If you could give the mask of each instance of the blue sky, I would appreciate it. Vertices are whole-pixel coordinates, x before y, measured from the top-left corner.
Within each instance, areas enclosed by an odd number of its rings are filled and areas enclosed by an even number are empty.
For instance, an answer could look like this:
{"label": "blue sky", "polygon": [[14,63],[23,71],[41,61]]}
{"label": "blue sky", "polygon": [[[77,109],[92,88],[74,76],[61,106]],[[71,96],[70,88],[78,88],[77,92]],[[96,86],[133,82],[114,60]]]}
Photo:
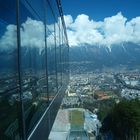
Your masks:
{"label": "blue sky", "polygon": [[69,14],[72,15],[73,18],[77,18],[75,17],[80,14],[85,14],[92,18],[96,20],[102,20],[106,17],[114,15],[120,12],[129,19],[136,17],[140,15],[140,0],[60,0],[62,1],[63,11],[65,15]]}
{"label": "blue sky", "polygon": [[86,44],[100,46],[105,46],[110,48],[114,45],[122,45],[128,42],[134,43],[138,45],[140,45],[140,0],[62,0],[62,4],[67,30],[69,42],[70,46],[81,46]]}

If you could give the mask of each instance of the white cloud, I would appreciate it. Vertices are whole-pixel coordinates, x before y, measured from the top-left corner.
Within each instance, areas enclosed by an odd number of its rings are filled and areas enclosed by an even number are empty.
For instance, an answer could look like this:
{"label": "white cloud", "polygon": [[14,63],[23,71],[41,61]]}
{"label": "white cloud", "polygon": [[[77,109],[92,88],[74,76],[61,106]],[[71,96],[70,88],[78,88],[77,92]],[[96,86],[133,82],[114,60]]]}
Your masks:
{"label": "white cloud", "polygon": [[24,48],[25,46],[42,48],[44,47],[44,34],[45,34],[44,30],[45,30],[43,22],[35,20],[30,19],[32,18],[27,18],[26,22],[21,25],[21,44]]}
{"label": "white cloud", "polygon": [[[44,39],[45,32],[45,28],[43,22],[41,21],[34,20],[30,18],[27,18],[27,20],[21,24],[20,32],[21,38],[21,47],[35,47],[39,48],[40,52],[43,50],[45,43],[45,37]],[[0,50],[15,49],[17,48],[17,34],[16,25],[8,24],[4,33],[0,38]],[[54,35],[54,29],[53,31],[54,26],[52,25],[47,25],[47,26],[49,30],[49,34],[47,38],[47,39],[49,46],[54,45],[54,38],[53,33]]]}
{"label": "white cloud", "polygon": [[93,45],[97,45],[110,47],[115,44],[121,44],[125,42],[130,42],[138,44],[140,44],[140,17],[138,17],[134,18],[129,21],[128,22],[127,18],[122,15],[122,13],[118,13],[117,15],[110,17],[105,18],[103,21],[96,21],[89,19],[89,17],[87,15],[83,14],[77,16],[75,20],[73,20],[72,16],[68,15],[64,16],[66,22],[68,37],[70,45],[71,46],[77,46],[86,44]]}
{"label": "white cloud", "polygon": [[[20,30],[21,32],[21,46],[24,47],[36,47],[40,48],[40,52],[43,49],[45,41],[44,43],[44,27],[43,22],[35,20],[30,19],[32,18],[27,18],[27,19],[23,24],[22,22]],[[17,38],[16,38],[17,36],[16,27],[17,29],[16,25],[9,24],[6,28],[5,33],[1,36],[0,41],[0,49],[3,50],[12,49],[16,49],[17,45]]]}
{"label": "white cloud", "polygon": [[16,38],[16,26],[11,24],[12,25],[8,25],[6,28],[6,30],[4,34],[0,39],[0,49],[5,50],[9,49],[10,48],[16,48],[17,44],[15,43],[17,43]]}
{"label": "white cloud", "polygon": [[[82,14],[77,16],[75,20],[73,19],[71,15],[68,15],[64,16],[65,21],[67,29],[68,37],[70,46],[80,46],[85,44],[94,45],[105,46],[110,48],[112,45],[117,44],[121,44],[125,42],[130,42],[138,44],[140,44],[140,17],[138,17],[134,18],[129,21],[128,22],[127,18],[122,15],[122,13],[118,13],[117,15],[110,17],[105,18],[103,21],[96,21],[92,19],[90,19],[88,15]],[[44,25],[42,21],[32,20],[34,19],[28,18],[27,19],[23,24],[22,22],[20,30],[21,32],[21,46],[24,47],[36,47],[40,48],[40,52],[44,47]],[[10,48],[14,48],[17,46],[16,35],[16,25],[7,25],[5,32],[0,38],[0,49],[6,50]],[[50,46],[54,45],[54,25],[47,25],[47,29],[49,30],[47,40],[47,42]],[[57,25],[55,22],[56,26],[56,31],[57,39],[59,36],[59,30]]]}

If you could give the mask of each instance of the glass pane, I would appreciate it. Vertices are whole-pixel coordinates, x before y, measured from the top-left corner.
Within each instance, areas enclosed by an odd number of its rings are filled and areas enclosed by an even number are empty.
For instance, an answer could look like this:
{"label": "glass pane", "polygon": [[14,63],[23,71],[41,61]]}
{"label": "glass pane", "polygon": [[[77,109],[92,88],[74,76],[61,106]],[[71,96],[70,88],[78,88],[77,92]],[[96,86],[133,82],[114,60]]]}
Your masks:
{"label": "glass pane", "polygon": [[55,26],[56,21],[54,15],[53,15],[50,3],[49,4],[47,0],[47,50],[48,54],[47,52],[48,63],[47,61],[48,65],[48,84],[49,94],[50,100],[52,100],[56,94],[57,90],[57,68],[56,61],[57,63],[56,58],[56,24]]}
{"label": "glass pane", "polygon": [[[21,55],[22,81],[22,88],[23,94],[22,92],[23,98],[24,109],[25,119],[25,126],[27,134],[28,135],[37,123],[40,118],[48,105],[47,83],[46,70],[46,57],[45,36],[45,25],[44,21],[45,15],[43,8],[44,10],[44,4],[43,0],[36,0],[35,3],[33,1],[27,0],[26,1],[22,0],[20,4],[21,10],[20,12],[22,16],[21,17],[21,53],[22,57]],[[41,13],[37,10],[42,9]]]}
{"label": "glass pane", "polygon": [[15,139],[15,140],[19,139],[19,135],[18,116],[18,106],[20,101],[19,96],[18,74],[17,67],[17,46],[16,17],[16,1],[12,0],[14,1],[4,0],[6,1],[0,1],[0,140],[11,140]]}

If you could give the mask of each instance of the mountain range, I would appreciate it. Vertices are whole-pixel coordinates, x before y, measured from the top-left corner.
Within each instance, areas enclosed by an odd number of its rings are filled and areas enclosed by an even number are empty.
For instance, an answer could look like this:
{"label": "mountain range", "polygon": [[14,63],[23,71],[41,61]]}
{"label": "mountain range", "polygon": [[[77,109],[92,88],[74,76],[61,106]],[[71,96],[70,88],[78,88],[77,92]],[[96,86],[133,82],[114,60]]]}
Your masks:
{"label": "mountain range", "polygon": [[[91,46],[87,45],[76,47],[71,47],[70,50],[70,61],[72,65],[76,64],[76,65],[80,64],[81,65],[86,65],[86,67],[91,67],[92,69],[96,68],[109,67],[114,67],[122,65],[124,65],[128,67],[134,67],[140,65],[140,45],[138,45],[131,43],[123,43],[125,44],[115,45],[111,46],[110,48],[105,46]],[[73,67],[75,67],[74,65]],[[85,61],[85,64],[84,63]]]}
{"label": "mountain range", "polygon": [[[140,45],[138,45],[131,43],[124,43],[126,44],[114,45],[110,47],[102,46],[95,45],[97,46],[91,46],[87,44],[81,46],[75,47],[70,47],[70,67],[71,69],[75,69],[79,66],[81,70],[88,69],[99,69],[105,67],[113,67],[120,66],[124,65],[130,68],[133,68],[137,66],[140,66]],[[41,66],[42,68],[41,63],[42,65],[46,62],[41,62],[43,57],[45,59],[44,51],[43,51],[40,53],[39,49],[35,48],[31,48],[31,49],[24,48],[21,53],[23,62],[22,64],[27,68],[31,60],[29,59],[34,59],[32,60],[36,61],[36,68],[37,66],[39,70]],[[16,67],[16,65],[14,66],[15,59],[17,58],[16,50],[12,51],[0,51],[0,61],[1,59],[0,67],[2,68],[7,67],[7,68],[12,66]],[[51,60],[49,65],[51,67],[54,60],[54,54],[50,55],[47,56],[48,59]],[[49,49],[48,52],[48,54],[50,54],[51,53]],[[53,52],[54,52],[54,50],[50,50]],[[24,61],[25,59],[29,61]]]}

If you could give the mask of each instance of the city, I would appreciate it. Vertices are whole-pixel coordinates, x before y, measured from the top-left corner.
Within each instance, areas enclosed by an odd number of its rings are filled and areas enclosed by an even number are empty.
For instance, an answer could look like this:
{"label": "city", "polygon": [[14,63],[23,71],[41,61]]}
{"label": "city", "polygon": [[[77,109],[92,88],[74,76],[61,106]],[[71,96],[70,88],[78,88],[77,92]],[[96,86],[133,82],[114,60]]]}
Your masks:
{"label": "city", "polygon": [[[71,140],[78,135],[70,134],[74,131],[76,134],[77,130],[82,131],[83,131],[83,134],[79,134],[79,137],[81,137],[85,139],[86,140],[87,139],[83,136],[86,131],[86,134],[89,138],[90,140],[94,140],[99,136],[101,135],[99,130],[100,130],[104,118],[107,114],[113,105],[118,103],[123,100],[131,100],[136,99],[140,100],[140,72],[138,71],[126,71],[119,72],[115,70],[111,70],[110,72],[102,70],[104,71],[102,72],[86,72],[82,74],[74,73],[71,74],[69,84],[64,97],[57,117],[51,133],[49,138],[53,140],[60,137],[61,140],[66,139]],[[78,114],[78,111],[82,112],[82,114],[84,114],[83,121],[83,123],[79,122],[79,123],[83,128],[82,130],[82,128],[73,129],[73,122],[71,122],[71,112],[75,110],[75,114]],[[83,115],[77,115],[78,119],[79,120],[80,120],[80,116],[83,116]],[[76,116],[75,118],[73,117],[76,121]]]}

